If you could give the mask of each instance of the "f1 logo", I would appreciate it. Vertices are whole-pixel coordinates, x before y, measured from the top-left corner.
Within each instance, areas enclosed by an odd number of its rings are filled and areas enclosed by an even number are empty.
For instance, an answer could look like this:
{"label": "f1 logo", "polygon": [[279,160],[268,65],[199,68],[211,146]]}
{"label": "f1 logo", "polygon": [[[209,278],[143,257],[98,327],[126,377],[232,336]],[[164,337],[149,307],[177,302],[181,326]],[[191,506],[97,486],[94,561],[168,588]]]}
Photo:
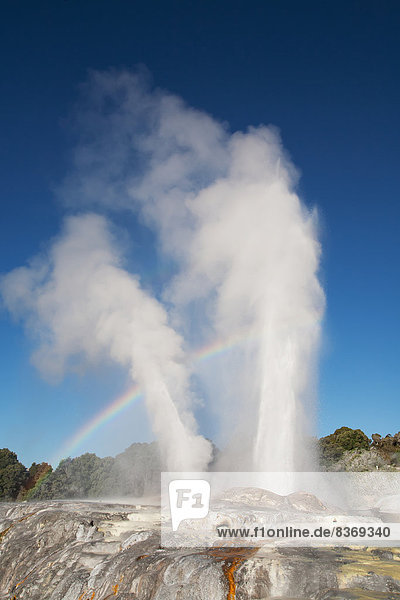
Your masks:
{"label": "f1 logo", "polygon": [[209,511],[210,491],[210,485],[208,481],[199,479],[197,480],[174,480],[169,483],[169,496],[172,524],[172,530],[176,531],[183,520],[190,519],[200,519],[206,517]]}

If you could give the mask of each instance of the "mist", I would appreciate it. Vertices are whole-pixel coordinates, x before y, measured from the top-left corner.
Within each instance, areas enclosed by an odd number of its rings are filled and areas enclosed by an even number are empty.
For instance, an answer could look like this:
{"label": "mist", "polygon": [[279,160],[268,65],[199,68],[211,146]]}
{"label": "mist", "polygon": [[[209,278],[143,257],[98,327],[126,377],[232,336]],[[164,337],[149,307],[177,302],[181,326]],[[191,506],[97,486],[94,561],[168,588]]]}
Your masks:
{"label": "mist", "polygon": [[47,255],[35,258],[29,267],[21,267],[2,278],[1,285],[4,301],[16,317],[21,317],[37,342],[37,348],[32,357],[33,362],[44,375],[52,379],[60,379],[66,370],[86,361],[93,364],[109,359],[129,369],[133,380],[142,386],[153,431],[159,443],[165,466],[172,470],[180,470],[188,466],[193,470],[203,470],[210,460],[211,450],[210,443],[196,433],[196,425],[190,409],[189,374],[183,362],[182,341],[179,335],[169,327],[166,312],[160,304],[141,289],[138,279],[120,267],[120,258],[105,219],[97,215],[87,214],[66,219],[62,233],[50,246]]}
{"label": "mist", "polygon": [[[38,344],[32,359],[42,372],[59,377],[76,361],[100,361],[107,357],[126,367],[144,390],[150,420],[169,470],[206,470],[211,454],[210,444],[198,434],[193,411],[193,376],[201,381],[209,418],[218,419],[218,443],[224,448],[218,463],[221,469],[292,470],[307,468],[311,459],[306,441],[312,430],[316,372],[324,296],[318,277],[320,252],[317,212],[306,207],[295,192],[298,174],[284,150],[277,129],[263,125],[232,134],[226,125],[187,105],[180,98],[152,86],[149,74],[112,71],[91,73],[84,85],[72,119],[75,139],[70,171],[57,190],[58,197],[67,210],[79,213],[65,221],[61,235],[51,244],[48,255],[6,275],[0,285],[6,306],[24,322]],[[113,215],[128,210],[156,234],[159,254],[173,260],[177,273],[164,288],[161,302],[141,288],[139,278],[121,267],[121,255],[111,235]],[[209,341],[237,339],[234,348],[211,364],[195,365],[192,373],[185,352]]]}

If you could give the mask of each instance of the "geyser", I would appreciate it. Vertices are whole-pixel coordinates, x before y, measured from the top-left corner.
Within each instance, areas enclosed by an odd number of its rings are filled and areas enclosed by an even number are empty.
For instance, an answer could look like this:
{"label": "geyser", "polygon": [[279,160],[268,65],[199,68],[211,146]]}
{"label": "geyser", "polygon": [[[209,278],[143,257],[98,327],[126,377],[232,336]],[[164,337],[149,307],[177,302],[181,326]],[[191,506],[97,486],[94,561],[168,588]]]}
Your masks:
{"label": "geyser", "polygon": [[46,258],[36,259],[29,268],[16,269],[4,278],[2,285],[4,299],[16,314],[24,314],[27,324],[40,335],[40,346],[33,356],[33,362],[43,373],[53,377],[60,377],[68,367],[73,367],[73,360],[93,362],[109,358],[129,369],[133,378],[144,390],[150,420],[166,466],[172,470],[202,470],[210,460],[211,450],[209,442],[197,435],[194,419],[188,407],[188,374],[182,360],[181,337],[168,326],[166,313],[162,306],[142,289],[137,279],[121,268],[119,254],[104,218],[97,215],[88,214],[77,217],[71,217],[66,220],[62,234],[52,244]]}
{"label": "geyser", "polygon": [[186,106],[181,99],[160,90],[153,90],[145,77],[126,72],[91,73],[76,109],[76,130],[78,134],[70,172],[58,193],[70,210],[107,210],[110,220],[115,210],[130,210],[159,236],[159,251],[174,261],[178,273],[165,288],[161,301],[140,287],[139,278],[123,269],[105,217],[80,214],[67,220],[62,236],[54,243],[48,255],[3,277],[1,289],[6,305],[23,318],[40,343],[33,359],[41,369],[60,371],[83,353],[91,362],[107,355],[130,368],[133,379],[143,387],[153,429],[161,444],[167,470],[206,469],[210,456],[210,444],[196,433],[190,370],[184,355],[209,339],[241,339],[230,354],[218,358],[218,365],[200,366],[194,373],[202,382],[209,418],[218,418],[220,436],[216,443],[225,448],[219,464],[222,469],[295,470],[307,468],[308,403],[313,393],[313,378],[325,296],[318,281],[319,253],[315,212],[307,210],[294,191],[297,176],[274,129],[262,126],[230,134],[224,126],[204,113]]}

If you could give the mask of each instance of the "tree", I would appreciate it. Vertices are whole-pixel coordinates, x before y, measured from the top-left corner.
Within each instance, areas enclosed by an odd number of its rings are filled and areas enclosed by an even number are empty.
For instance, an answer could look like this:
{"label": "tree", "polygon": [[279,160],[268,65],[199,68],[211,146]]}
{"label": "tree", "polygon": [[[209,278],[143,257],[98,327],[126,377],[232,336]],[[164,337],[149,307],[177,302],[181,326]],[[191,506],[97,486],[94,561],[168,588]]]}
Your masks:
{"label": "tree", "polygon": [[369,449],[371,441],[360,429],[353,429],[346,427],[341,427],[334,432],[334,433],[320,439],[319,444],[321,464],[324,467],[329,467],[342,458],[345,452],[356,450],[360,451]]}
{"label": "tree", "polygon": [[77,498],[87,498],[125,496],[139,496],[156,493],[159,488],[159,482],[161,467],[158,444],[154,443],[135,443],[114,458],[110,457],[100,458],[94,454],[88,453],[72,459],[68,458],[60,462],[58,466],[41,484],[33,489],[28,499]]}
{"label": "tree", "polygon": [[16,499],[21,489],[28,477],[28,473],[24,465],[18,461],[17,455],[7,448],[0,449],[0,500],[12,500]]}
{"label": "tree", "polygon": [[50,474],[52,471],[52,466],[45,462],[38,464],[34,462],[29,469],[28,473],[28,477],[26,481],[21,489],[17,498],[17,500],[26,500],[30,498],[33,494],[35,490],[39,488],[40,486]]}

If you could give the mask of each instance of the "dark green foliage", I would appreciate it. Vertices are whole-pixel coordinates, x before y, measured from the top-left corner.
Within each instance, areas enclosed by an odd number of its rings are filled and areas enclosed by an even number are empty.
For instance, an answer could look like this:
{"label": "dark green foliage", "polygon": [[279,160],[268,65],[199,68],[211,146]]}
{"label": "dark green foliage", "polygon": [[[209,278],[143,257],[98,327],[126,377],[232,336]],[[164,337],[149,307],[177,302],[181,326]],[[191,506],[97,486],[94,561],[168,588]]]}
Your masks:
{"label": "dark green foliage", "polygon": [[40,470],[41,465],[34,462],[33,462],[30,468],[29,469],[29,478],[30,478],[34,479]]}
{"label": "dark green foliage", "polygon": [[22,487],[27,480],[29,475],[25,467],[18,460],[17,455],[13,452],[6,448],[0,449],[0,500],[12,500],[16,499]]}
{"label": "dark green foliage", "polygon": [[321,467],[328,468],[334,463],[340,460],[343,456],[345,452],[368,450],[370,447],[371,440],[359,429],[353,429],[346,427],[342,427],[334,432],[334,433],[320,439],[319,442],[320,457]]}
{"label": "dark green foliage", "polygon": [[40,486],[36,491],[32,493],[31,498],[39,499],[58,498],[83,498],[91,496],[92,486],[92,481],[102,464],[102,460],[94,454],[87,453],[74,459],[68,458],[60,462],[57,468]]}
{"label": "dark green foliage", "polygon": [[49,464],[44,462],[40,464],[37,464],[34,462],[29,469],[28,474],[28,478],[23,487],[20,491],[17,500],[25,500],[30,499],[33,494],[40,486],[51,473],[53,468]]}
{"label": "dark green foliage", "polygon": [[42,483],[42,484],[32,491],[30,498],[33,499],[65,498],[64,492],[67,487],[69,482],[68,473],[68,466],[71,461],[70,457],[68,459],[61,461],[57,469],[50,474]]}
{"label": "dark green foliage", "polygon": [[[94,498],[104,495],[104,491],[113,489],[113,483],[112,470],[115,459],[111,457],[107,457],[102,459],[97,463],[90,476],[90,488],[89,486],[88,496]],[[111,493],[110,496],[115,495]]]}
{"label": "dark green foliage", "polygon": [[68,458],[61,462],[55,471],[48,476],[39,487],[35,488],[30,496],[31,499],[94,498],[101,497],[134,496],[155,493],[159,485],[160,473],[160,462],[157,444],[136,443],[114,458],[108,457],[102,459],[93,454],[87,453],[74,459]]}
{"label": "dark green foliage", "polygon": [[112,472],[112,476],[119,490],[120,495],[140,496],[154,493],[159,489],[160,481],[161,464],[158,445],[154,443],[149,444],[145,443],[134,443],[122,453],[116,456]]}

